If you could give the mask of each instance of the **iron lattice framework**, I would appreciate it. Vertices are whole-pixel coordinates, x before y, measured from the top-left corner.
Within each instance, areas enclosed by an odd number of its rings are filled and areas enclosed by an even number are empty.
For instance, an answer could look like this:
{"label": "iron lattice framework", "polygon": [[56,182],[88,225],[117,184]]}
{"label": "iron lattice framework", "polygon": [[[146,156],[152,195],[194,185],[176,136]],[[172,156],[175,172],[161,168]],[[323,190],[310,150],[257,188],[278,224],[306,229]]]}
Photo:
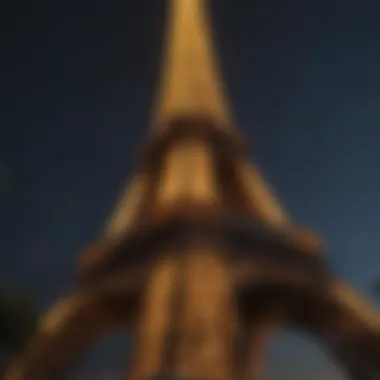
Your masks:
{"label": "iron lattice framework", "polygon": [[203,380],[261,379],[267,342],[278,328],[285,325],[304,330],[321,341],[351,379],[360,380],[380,379],[380,316],[373,310],[349,287],[330,273],[323,260],[323,249],[313,234],[297,226],[286,213],[266,183],[257,167],[247,162],[242,139],[236,131],[220,80],[218,64],[212,45],[204,0],[171,0],[162,74],[149,138],[139,170],[123,195],[101,238],[84,252],[78,265],[78,284],[72,292],[54,306],[42,319],[40,329],[21,357],[15,359],[5,376],[5,380],[59,380],[85,349],[103,334],[113,329],[133,329],[136,345],[132,365],[128,372],[128,380],[149,380],[161,372],[184,379]]}

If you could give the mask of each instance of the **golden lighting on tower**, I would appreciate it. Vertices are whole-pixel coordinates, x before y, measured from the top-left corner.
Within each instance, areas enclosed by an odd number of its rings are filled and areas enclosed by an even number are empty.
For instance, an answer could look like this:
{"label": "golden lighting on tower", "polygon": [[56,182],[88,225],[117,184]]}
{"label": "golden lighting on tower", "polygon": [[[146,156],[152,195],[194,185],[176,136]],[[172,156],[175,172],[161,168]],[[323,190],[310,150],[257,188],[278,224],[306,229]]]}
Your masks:
{"label": "golden lighting on tower", "polygon": [[224,126],[232,125],[230,111],[226,100],[220,75],[219,65],[214,52],[204,0],[171,0],[169,11],[169,20],[167,25],[165,50],[161,69],[162,69],[156,103],[152,121],[154,130],[161,131],[167,127],[172,119],[176,117],[197,116],[210,118]]}

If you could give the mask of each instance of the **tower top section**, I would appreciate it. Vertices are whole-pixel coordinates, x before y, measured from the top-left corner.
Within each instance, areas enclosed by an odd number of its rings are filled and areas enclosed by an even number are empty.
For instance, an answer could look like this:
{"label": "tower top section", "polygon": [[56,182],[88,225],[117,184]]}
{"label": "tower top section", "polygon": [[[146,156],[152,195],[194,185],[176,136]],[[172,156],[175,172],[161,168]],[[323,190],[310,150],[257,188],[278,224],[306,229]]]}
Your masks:
{"label": "tower top section", "polygon": [[161,133],[176,119],[188,117],[186,116],[205,118],[214,122],[218,125],[225,127],[232,125],[231,115],[223,88],[218,61],[214,51],[206,5],[206,0],[170,0],[169,4],[165,46],[160,79],[152,123],[154,133]]}

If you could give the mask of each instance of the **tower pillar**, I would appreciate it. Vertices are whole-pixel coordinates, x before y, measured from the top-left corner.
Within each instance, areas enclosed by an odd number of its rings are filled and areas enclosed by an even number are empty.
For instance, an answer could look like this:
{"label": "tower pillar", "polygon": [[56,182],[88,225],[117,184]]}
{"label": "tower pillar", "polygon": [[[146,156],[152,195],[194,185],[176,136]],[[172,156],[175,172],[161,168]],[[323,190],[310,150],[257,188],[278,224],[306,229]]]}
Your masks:
{"label": "tower pillar", "polygon": [[137,330],[135,337],[136,341],[136,349],[131,371],[128,378],[130,380],[150,380],[156,375],[163,371],[165,364],[168,340],[168,337],[171,331],[173,300],[178,291],[179,265],[178,261],[171,258],[157,262],[153,269],[145,289]]}
{"label": "tower pillar", "polygon": [[183,306],[179,315],[178,326],[178,344],[174,358],[173,373],[180,378],[216,380],[229,380],[234,379],[235,368],[233,359],[236,346],[237,328],[236,313],[236,303],[234,297],[234,291],[226,260],[217,252],[212,249],[201,249],[187,253],[184,280]]}

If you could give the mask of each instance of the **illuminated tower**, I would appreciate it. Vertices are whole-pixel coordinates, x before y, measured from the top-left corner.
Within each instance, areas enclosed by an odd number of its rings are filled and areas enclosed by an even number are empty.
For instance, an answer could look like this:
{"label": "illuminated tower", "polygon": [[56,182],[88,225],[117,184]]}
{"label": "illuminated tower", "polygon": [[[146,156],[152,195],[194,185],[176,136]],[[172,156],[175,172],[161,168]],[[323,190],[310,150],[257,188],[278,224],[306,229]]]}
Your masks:
{"label": "illuminated tower", "polygon": [[248,163],[242,137],[237,132],[223,88],[210,34],[205,0],[171,0],[164,57],[151,128],[140,167],[122,197],[99,240],[84,252],[78,265],[78,285],[67,297],[59,301],[42,320],[40,330],[23,355],[14,361],[5,380],[51,380],[60,378],[82,351],[102,334],[116,328],[131,329],[135,335],[135,348],[131,367],[128,371],[128,380],[149,380],[162,373],[188,380],[261,379],[266,346],[272,335],[279,327],[290,326],[303,329],[323,341],[329,351],[353,379],[380,379],[379,315],[368,306],[347,286],[333,277],[326,267],[319,241],[312,233],[297,226],[282,208],[255,165]]}

